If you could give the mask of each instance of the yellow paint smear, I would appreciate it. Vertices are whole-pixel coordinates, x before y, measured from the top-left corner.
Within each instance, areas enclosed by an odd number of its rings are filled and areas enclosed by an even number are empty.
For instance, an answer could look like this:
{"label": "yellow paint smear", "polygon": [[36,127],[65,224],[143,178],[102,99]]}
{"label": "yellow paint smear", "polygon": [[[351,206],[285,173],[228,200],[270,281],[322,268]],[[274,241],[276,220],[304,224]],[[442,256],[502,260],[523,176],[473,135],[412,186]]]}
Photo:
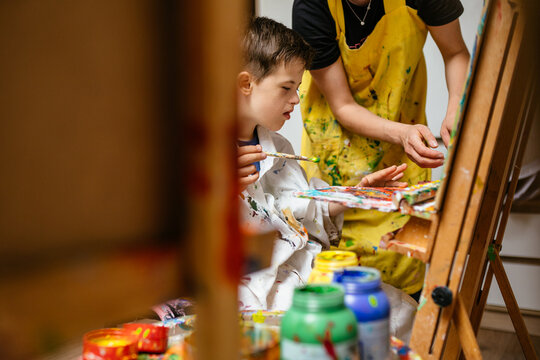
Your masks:
{"label": "yellow paint smear", "polygon": [[92,341],[99,346],[108,347],[115,347],[126,346],[130,344],[131,342],[125,339],[106,338],[102,339],[97,339]]}

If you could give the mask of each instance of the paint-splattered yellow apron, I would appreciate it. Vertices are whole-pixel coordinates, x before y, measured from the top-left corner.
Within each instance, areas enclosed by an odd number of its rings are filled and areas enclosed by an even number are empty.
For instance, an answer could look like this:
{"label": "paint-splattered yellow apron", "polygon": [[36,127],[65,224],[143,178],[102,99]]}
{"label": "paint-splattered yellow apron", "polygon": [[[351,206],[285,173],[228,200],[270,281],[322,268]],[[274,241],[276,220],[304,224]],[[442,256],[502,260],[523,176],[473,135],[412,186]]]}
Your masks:
{"label": "paint-splattered yellow apron", "polygon": [[[427,27],[414,10],[406,6],[405,0],[384,0],[385,14],[359,49],[349,49],[345,37],[345,25],[341,0],[328,0],[329,7],[336,24],[337,38],[350,89],[356,102],[382,118],[409,124],[425,124],[426,68],[422,50],[427,34]],[[333,185],[357,185],[364,175],[394,164],[407,163],[408,167],[403,180],[413,184],[430,179],[430,170],[420,168],[409,159],[401,146],[370,139],[353,133],[340,126],[325,99],[306,70],[300,90],[301,108],[304,125],[302,144],[302,154],[308,156],[321,156],[321,161],[318,166],[314,164],[303,164],[309,177],[318,177]],[[346,211],[342,238],[339,248],[358,252],[362,266],[373,266],[381,270],[383,280],[409,293],[421,290],[425,268],[422,262],[391,252],[378,249],[380,237],[384,234],[402,227],[409,217],[396,213],[384,213],[357,209]]]}

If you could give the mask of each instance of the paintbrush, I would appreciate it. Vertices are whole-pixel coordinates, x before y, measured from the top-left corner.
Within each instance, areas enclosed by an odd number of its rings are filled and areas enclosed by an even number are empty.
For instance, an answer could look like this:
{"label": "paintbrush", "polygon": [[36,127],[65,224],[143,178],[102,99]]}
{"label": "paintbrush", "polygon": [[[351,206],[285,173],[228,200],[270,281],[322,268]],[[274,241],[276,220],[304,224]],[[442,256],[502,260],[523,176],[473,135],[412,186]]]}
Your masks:
{"label": "paintbrush", "polygon": [[296,155],[281,153],[268,152],[264,152],[269,156],[283,158],[295,160],[306,161],[317,163],[320,161],[320,157],[313,157],[309,158],[304,156]]}

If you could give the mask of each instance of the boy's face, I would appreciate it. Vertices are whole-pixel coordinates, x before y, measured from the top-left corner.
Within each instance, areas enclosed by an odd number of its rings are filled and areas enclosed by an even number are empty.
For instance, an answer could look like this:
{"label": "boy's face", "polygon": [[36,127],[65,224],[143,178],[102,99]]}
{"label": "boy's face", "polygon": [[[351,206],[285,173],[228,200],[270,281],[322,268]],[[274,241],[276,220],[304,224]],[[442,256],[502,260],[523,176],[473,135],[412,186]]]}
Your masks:
{"label": "boy's face", "polygon": [[258,82],[253,82],[250,102],[250,108],[254,121],[258,124],[270,130],[275,131],[281,129],[285,121],[290,119],[290,115],[293,110],[295,105],[299,103],[299,97],[297,91],[302,79],[304,68],[304,64],[300,59],[296,59],[286,64],[283,63],[276,67],[272,73]]}

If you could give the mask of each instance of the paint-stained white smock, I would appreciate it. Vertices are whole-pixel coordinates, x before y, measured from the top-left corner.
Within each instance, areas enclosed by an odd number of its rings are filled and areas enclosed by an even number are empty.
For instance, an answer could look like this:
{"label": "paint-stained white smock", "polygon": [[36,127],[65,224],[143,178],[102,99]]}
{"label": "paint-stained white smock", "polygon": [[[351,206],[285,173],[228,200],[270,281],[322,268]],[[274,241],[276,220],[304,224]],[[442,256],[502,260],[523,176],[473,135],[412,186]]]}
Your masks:
{"label": "paint-stained white smock", "polygon": [[[327,202],[296,198],[292,195],[295,191],[325,187],[329,185],[320,179],[314,178],[308,183],[304,171],[297,161],[281,158],[268,157],[260,163],[260,176],[257,182],[248,186],[241,195],[240,210],[242,221],[255,227],[271,227],[281,234],[275,241],[270,267],[247,275],[242,279],[239,289],[240,309],[247,309],[287,310],[291,306],[294,288],[307,283],[314,259],[319,252],[339,243],[340,233],[343,223],[343,214],[335,217],[329,217]],[[388,284],[383,284],[383,288],[389,298],[391,307],[390,326],[390,333],[405,341],[409,339],[416,310],[416,302],[404,292]],[[264,151],[293,154],[293,147],[283,136],[259,126],[256,129],[260,144]],[[290,209],[295,217],[305,228],[310,236],[298,231],[288,223],[283,213],[284,209]]]}
{"label": "paint-stained white smock", "polygon": [[[314,258],[321,250],[328,249],[331,243],[337,244],[343,220],[343,214],[331,219],[328,212],[328,203],[294,197],[292,192],[309,189],[327,187],[327,183],[319,179],[313,178],[308,185],[305,173],[297,161],[283,158],[268,157],[260,163],[260,172],[258,181],[248,186],[241,196],[240,212],[243,222],[256,226],[270,226],[280,233],[279,238],[274,241],[274,248],[270,267],[247,275],[242,279],[239,292],[240,306],[245,309],[261,309],[284,310],[290,308],[294,288],[306,283],[311,270]],[[282,136],[257,125],[256,129],[260,144],[264,151],[293,154],[292,145]],[[289,208],[296,220],[304,226],[309,236],[289,225],[283,211]]]}

